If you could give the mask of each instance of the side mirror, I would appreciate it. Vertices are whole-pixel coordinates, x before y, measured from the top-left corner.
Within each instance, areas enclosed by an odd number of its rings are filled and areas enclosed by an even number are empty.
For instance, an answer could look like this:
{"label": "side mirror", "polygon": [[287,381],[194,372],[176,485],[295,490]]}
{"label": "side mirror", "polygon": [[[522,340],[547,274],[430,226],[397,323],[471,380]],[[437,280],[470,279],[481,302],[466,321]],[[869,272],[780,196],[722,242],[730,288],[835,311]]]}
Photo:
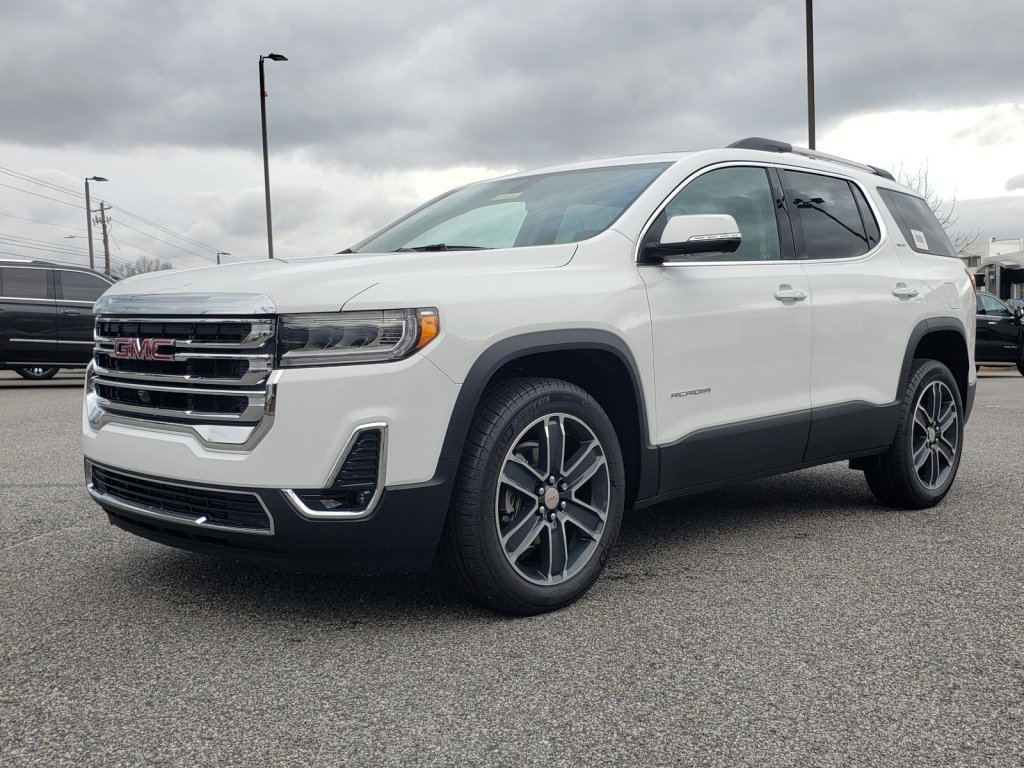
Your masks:
{"label": "side mirror", "polygon": [[742,236],[733,216],[725,214],[693,214],[673,216],[669,219],[662,233],[660,242],[647,244],[644,250],[645,256],[655,262],[668,262],[692,260],[702,255],[736,252],[742,241]]}

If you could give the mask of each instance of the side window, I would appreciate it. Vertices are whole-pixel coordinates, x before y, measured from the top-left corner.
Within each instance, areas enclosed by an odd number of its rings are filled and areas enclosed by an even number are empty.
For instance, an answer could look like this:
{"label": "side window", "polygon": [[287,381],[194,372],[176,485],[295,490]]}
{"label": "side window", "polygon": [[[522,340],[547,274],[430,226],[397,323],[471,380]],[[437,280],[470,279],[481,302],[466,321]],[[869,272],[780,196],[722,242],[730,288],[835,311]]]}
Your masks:
{"label": "side window", "polygon": [[862,191],[855,185],[851,183],[851,187],[866,231],[869,245],[873,247],[879,243],[881,235],[880,228],[869,204]]}
{"label": "side window", "polygon": [[699,214],[727,214],[733,216],[742,236],[741,245],[734,253],[703,256],[701,261],[760,261],[781,259],[778,227],[775,212],[775,198],[765,169],[753,167],[730,167],[711,171],[700,176],[689,183],[672,199],[650,228],[644,241],[657,242],[669,218],[676,215]]}
{"label": "side window", "polygon": [[877,234],[873,243],[865,227],[851,185],[844,179],[804,172],[784,171],[787,184],[791,216],[795,217],[802,228],[808,259],[828,259],[856,257],[869,251],[877,242]]}
{"label": "side window", "polygon": [[84,273],[60,270],[56,273],[59,277],[63,300],[95,302],[110,285],[96,276]]}
{"label": "side window", "polygon": [[1010,317],[1014,315],[1004,304],[993,297],[986,294],[978,294],[979,306],[984,310],[984,314],[990,316],[997,316]]}
{"label": "side window", "polygon": [[36,268],[4,268],[3,273],[3,295],[12,298],[37,299],[48,299],[48,270]]}
{"label": "side window", "polygon": [[908,245],[916,252],[952,257],[956,255],[947,235],[924,199],[912,195],[887,189],[878,189],[879,194],[898,226]]}

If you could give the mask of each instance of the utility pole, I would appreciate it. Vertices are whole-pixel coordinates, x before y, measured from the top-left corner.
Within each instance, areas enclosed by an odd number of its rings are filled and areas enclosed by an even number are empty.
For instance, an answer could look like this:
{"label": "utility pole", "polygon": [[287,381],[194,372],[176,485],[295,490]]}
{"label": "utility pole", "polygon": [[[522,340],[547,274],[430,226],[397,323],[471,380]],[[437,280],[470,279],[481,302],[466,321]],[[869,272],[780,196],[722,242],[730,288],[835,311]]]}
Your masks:
{"label": "utility pole", "polygon": [[104,250],[105,268],[105,273],[108,277],[111,276],[111,263],[108,236],[108,228],[107,226],[108,220],[104,212],[110,208],[105,203],[101,202],[100,217],[100,221],[102,228],[102,237]]}

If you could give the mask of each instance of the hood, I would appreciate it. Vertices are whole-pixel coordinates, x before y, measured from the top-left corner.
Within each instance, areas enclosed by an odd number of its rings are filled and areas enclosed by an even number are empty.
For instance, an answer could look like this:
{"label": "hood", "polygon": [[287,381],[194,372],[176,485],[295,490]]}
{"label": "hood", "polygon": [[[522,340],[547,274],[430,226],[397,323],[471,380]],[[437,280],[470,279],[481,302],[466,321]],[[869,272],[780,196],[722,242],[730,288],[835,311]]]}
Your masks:
{"label": "hood", "polygon": [[461,279],[471,275],[510,273],[557,268],[568,263],[575,252],[577,243],[541,247],[471,251],[415,252],[372,254],[342,254],[312,258],[267,260],[184,270],[153,272],[126,279],[112,286],[97,304],[97,311],[136,314],[170,313],[209,314],[317,312],[338,311],[350,299],[374,285],[391,280],[412,281],[429,278]]}

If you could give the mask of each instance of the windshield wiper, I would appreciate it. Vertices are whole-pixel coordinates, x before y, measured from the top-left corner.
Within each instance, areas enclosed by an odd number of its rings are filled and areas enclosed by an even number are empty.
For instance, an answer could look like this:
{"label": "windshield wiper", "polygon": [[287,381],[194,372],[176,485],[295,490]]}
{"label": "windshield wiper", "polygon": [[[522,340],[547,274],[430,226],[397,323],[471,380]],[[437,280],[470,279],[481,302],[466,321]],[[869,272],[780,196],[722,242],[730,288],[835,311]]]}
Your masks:
{"label": "windshield wiper", "polygon": [[466,245],[450,245],[443,243],[438,243],[420,246],[399,248],[394,252],[409,252],[411,251],[418,252],[453,251],[458,250],[489,250],[490,247]]}

